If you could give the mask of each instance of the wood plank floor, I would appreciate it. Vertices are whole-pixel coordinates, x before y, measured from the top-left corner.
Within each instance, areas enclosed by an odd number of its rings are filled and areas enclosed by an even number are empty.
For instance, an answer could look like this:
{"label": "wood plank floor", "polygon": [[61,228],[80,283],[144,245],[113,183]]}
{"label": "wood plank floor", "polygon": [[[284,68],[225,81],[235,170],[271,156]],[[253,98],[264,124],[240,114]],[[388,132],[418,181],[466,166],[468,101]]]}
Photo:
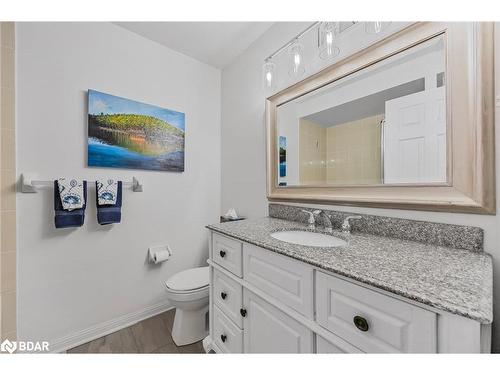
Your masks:
{"label": "wood plank floor", "polygon": [[180,347],[176,346],[171,337],[171,333],[175,312],[175,308],[166,312],[137,323],[134,325],[66,351],[70,354],[80,353],[169,353],[174,354],[187,353],[191,354],[196,353],[204,353],[203,347],[201,341],[190,345]]}

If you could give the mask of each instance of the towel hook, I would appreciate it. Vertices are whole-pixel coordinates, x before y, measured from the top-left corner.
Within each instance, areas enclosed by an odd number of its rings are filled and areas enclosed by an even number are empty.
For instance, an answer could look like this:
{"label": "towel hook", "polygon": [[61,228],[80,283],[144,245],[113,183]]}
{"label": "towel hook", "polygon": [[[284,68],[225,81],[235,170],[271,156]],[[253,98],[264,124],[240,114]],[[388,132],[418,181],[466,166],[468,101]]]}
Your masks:
{"label": "towel hook", "polygon": [[139,183],[139,181],[134,177],[133,176],[132,183],[132,190],[135,192],[143,192],[143,185]]}

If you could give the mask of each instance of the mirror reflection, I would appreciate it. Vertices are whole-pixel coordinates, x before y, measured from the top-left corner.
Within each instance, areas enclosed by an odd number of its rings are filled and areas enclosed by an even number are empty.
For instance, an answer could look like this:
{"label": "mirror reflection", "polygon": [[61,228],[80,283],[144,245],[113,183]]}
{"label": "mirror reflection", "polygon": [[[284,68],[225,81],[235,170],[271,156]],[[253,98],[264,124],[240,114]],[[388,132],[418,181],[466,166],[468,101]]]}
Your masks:
{"label": "mirror reflection", "polygon": [[446,183],[446,104],[445,43],[441,35],[390,57],[319,89],[279,106],[277,110],[277,143],[279,148],[278,173],[278,185],[283,186],[307,185],[311,186],[340,185],[425,184]]}

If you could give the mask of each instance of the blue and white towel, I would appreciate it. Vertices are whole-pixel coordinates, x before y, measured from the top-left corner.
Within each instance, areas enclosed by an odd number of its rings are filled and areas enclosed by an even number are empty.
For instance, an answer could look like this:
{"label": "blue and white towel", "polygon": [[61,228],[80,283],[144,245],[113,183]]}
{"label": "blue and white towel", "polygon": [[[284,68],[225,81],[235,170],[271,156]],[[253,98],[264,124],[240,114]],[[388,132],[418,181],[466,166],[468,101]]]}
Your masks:
{"label": "blue and white towel", "polygon": [[121,221],[122,193],[122,181],[114,181],[110,179],[105,182],[101,181],[96,181],[96,187],[97,195],[96,193],[97,219],[99,224],[104,225],[120,223]]}
{"label": "blue and white towel", "polygon": [[[54,205],[55,215],[54,219],[56,228],[63,228],[80,227],[84,224],[85,215],[86,203],[83,204],[82,208],[70,210],[66,210],[63,208],[62,201],[61,197],[59,193],[59,189],[58,180],[54,180]],[[83,180],[83,201],[86,202],[87,200],[87,182]]]}
{"label": "blue and white towel", "polygon": [[96,182],[98,202],[98,205],[115,205],[117,200],[118,182],[112,179],[105,180],[107,181],[97,180]]}
{"label": "blue and white towel", "polygon": [[60,178],[57,180],[57,184],[60,198],[63,209],[70,211],[77,209],[81,209],[85,204],[84,189],[84,185],[83,180]]}

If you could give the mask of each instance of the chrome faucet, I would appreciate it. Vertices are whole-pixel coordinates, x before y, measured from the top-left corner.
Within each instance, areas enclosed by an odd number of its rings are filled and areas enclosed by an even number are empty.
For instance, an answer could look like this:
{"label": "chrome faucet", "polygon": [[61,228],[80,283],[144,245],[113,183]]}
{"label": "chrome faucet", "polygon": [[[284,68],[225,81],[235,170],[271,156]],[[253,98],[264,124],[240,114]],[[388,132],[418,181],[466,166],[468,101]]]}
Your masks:
{"label": "chrome faucet", "polygon": [[333,226],[330,217],[327,213],[322,210],[316,210],[312,212],[314,213],[312,214],[317,215],[323,218],[324,226],[325,231],[328,233],[332,233],[333,231]]}
{"label": "chrome faucet", "polygon": [[315,228],[315,218],[314,213],[306,210],[300,210],[303,212],[309,215],[308,222],[308,228],[314,230]]}
{"label": "chrome faucet", "polygon": [[350,222],[350,220],[357,220],[362,218],[363,217],[357,215],[355,216],[348,216],[345,218],[341,227],[343,233],[350,234],[352,229]]}

